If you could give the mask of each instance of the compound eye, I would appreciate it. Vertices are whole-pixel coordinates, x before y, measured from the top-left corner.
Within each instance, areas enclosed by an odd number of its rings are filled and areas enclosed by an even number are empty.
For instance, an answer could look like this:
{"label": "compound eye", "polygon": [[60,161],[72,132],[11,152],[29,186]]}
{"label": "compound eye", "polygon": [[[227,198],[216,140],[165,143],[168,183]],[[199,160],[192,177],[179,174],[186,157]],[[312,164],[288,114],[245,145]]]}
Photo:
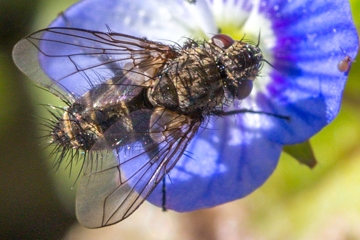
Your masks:
{"label": "compound eye", "polygon": [[214,35],[211,39],[212,43],[221,48],[226,49],[230,47],[234,42],[234,40],[230,37],[224,34],[216,34],[218,35]]}
{"label": "compound eye", "polygon": [[249,96],[252,90],[253,86],[253,80],[243,80],[241,81],[240,82],[235,97],[240,100],[244,99]]}

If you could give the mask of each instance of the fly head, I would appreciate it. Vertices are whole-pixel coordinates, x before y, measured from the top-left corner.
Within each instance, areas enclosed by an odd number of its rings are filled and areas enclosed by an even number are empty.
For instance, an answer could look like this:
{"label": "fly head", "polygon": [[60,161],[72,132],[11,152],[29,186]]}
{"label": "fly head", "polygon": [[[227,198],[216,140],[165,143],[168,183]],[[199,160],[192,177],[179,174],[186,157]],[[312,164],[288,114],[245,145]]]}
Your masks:
{"label": "fly head", "polygon": [[262,65],[263,57],[261,50],[258,46],[242,41],[236,41],[224,34],[217,34],[212,37],[211,42],[218,49],[217,65],[224,82],[225,90],[236,99],[244,99],[251,93],[254,80],[259,74]]}

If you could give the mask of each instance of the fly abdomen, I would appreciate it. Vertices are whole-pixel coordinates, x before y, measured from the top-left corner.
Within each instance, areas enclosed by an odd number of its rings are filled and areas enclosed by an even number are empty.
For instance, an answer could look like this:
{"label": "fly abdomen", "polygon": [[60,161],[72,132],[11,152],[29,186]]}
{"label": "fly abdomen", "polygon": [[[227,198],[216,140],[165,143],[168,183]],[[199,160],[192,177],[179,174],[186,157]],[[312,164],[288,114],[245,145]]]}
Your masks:
{"label": "fly abdomen", "polygon": [[84,104],[85,101],[79,101],[74,103],[64,112],[62,116],[58,118],[58,122],[53,127],[50,134],[52,138],[51,142],[66,148],[78,149],[86,151],[91,150],[96,150],[102,148],[115,148],[114,141],[118,141],[115,138],[111,141],[105,138],[104,133],[112,126],[119,122],[126,125],[126,131],[131,127],[131,123],[124,120],[120,121],[128,112],[126,105],[122,102],[116,105],[105,105],[100,108],[92,108],[87,105],[89,104]]}
{"label": "fly abdomen", "polygon": [[55,143],[66,148],[80,149],[85,151],[90,150],[95,143],[101,136],[101,134],[99,126],[95,124],[89,118],[85,119],[81,114],[76,112],[72,112],[73,107],[70,107],[63,115],[55,126],[51,133],[52,139],[52,143]]}

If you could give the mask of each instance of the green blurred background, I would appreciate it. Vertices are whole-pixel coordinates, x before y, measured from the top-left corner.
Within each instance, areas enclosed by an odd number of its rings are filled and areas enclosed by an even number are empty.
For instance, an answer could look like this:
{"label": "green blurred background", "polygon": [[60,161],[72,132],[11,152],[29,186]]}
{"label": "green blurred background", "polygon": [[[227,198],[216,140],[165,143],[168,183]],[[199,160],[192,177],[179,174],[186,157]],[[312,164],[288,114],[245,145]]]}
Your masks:
{"label": "green blurred background", "polygon": [[[36,116],[41,116],[45,112],[39,103],[50,103],[55,104],[58,100],[45,92],[35,87],[33,83],[20,73],[14,65],[11,58],[11,51],[16,42],[30,32],[46,27],[59,13],[76,1],[72,0],[61,1],[49,0],[16,0],[10,1],[0,0],[0,168],[0,239],[194,239],[360,239],[360,110],[360,68],[354,63],[347,84],[340,113],[332,123],[310,140],[319,164],[312,170],[283,154],[275,172],[262,187],[246,198],[211,209],[184,214],[171,212],[162,213],[160,209],[145,203],[133,216],[121,223],[111,227],[95,230],[84,229],[77,224],[74,214],[75,191],[72,185],[76,176],[69,176],[69,172],[62,168],[56,172],[51,167],[52,162],[47,160],[47,154],[37,137],[41,128]],[[360,29],[360,0],[351,1],[353,13],[358,29]]]}

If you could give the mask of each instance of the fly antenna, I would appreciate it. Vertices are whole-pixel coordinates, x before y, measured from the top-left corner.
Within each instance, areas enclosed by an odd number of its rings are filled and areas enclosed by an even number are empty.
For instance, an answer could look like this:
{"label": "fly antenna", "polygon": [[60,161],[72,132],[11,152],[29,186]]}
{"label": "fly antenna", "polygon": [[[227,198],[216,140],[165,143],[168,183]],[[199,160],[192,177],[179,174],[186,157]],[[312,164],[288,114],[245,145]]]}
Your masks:
{"label": "fly antenna", "polygon": [[[259,31],[258,37],[258,41],[256,45],[256,47],[259,47],[260,43],[261,33],[261,28]],[[272,64],[270,64],[267,62],[270,66]]]}

